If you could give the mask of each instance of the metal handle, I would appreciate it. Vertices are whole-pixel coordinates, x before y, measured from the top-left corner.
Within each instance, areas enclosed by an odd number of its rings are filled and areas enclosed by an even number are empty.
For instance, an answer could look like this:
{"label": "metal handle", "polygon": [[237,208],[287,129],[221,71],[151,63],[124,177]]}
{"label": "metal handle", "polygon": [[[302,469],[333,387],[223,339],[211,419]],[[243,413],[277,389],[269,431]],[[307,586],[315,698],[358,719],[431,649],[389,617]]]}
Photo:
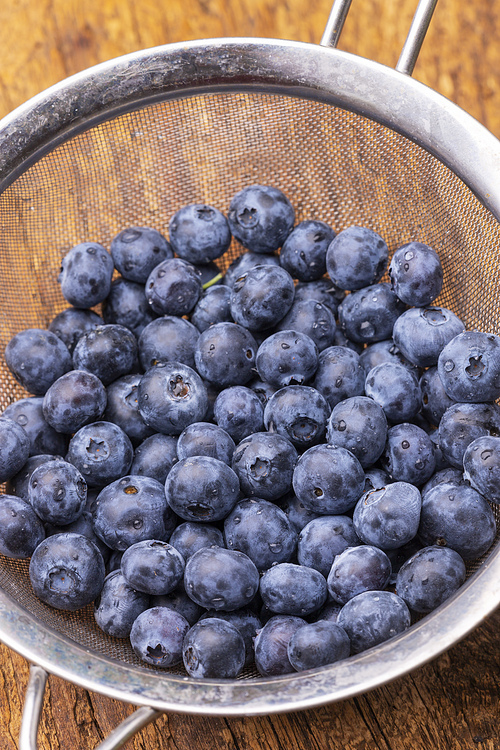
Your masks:
{"label": "metal handle", "polygon": [[[411,26],[396,66],[396,70],[408,75],[412,74],[419,53],[438,0],[420,0],[413,18]],[[320,44],[323,46],[336,47],[350,7],[352,0],[335,0],[332,7]]]}
{"label": "metal handle", "polygon": [[[26,692],[19,738],[19,750],[37,750],[37,735],[44,697],[44,693],[48,675],[46,671],[39,666],[31,665],[29,681]],[[136,733],[160,716],[163,712],[147,707],[143,707],[138,709],[115,728],[105,740],[96,746],[95,750],[118,750]]]}

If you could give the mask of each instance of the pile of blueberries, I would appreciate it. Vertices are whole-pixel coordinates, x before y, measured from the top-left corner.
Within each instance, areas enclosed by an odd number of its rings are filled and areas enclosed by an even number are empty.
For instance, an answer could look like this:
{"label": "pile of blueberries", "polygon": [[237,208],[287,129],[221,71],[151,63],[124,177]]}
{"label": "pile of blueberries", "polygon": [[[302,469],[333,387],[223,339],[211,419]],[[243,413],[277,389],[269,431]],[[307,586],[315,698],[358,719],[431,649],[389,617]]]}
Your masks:
{"label": "pile of blueberries", "polygon": [[[30,395],[7,406],[0,418],[0,481],[7,485],[0,497],[0,554],[28,560],[32,589],[44,604],[69,612],[92,606],[96,623],[110,638],[130,639],[134,652],[148,664],[165,668],[183,664],[191,677],[234,678],[252,663],[263,677],[323,666],[373,647],[406,630],[417,618],[436,609],[466,581],[466,562],[480,559],[494,543],[497,528],[492,508],[500,499],[500,336],[467,329],[453,312],[433,304],[443,288],[443,268],[435,250],[416,240],[397,248],[390,261],[386,241],[368,227],[350,226],[336,233],[322,220],[295,221],[294,207],[278,188],[253,184],[234,195],[226,215],[209,205],[185,205],[169,221],[169,240],[151,227],[127,227],[112,240],[110,252],[94,241],[77,244],[63,258],[58,282],[68,306],[43,329],[21,330],[5,347],[5,364]],[[223,273],[217,263],[236,238],[242,252]]]}

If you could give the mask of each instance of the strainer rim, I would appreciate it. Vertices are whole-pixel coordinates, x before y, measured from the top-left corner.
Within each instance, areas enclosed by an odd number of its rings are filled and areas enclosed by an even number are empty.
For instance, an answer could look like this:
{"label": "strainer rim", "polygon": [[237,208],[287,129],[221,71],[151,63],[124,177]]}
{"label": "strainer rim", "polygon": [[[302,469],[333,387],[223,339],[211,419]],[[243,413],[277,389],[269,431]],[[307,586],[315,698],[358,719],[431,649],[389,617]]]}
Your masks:
{"label": "strainer rim", "polygon": [[423,147],[450,168],[472,191],[481,202],[500,220],[500,141],[472,116],[445,97],[412,77],[377,62],[343,51],[305,42],[260,38],[234,37],[195,40],[158,46],[120,56],[81,71],[55,84],[24,103],[0,121],[0,194],[21,174],[42,156],[59,144],[105,120],[168,98],[235,91],[253,91],[257,93],[272,93],[315,100],[338,106],[389,127]]}

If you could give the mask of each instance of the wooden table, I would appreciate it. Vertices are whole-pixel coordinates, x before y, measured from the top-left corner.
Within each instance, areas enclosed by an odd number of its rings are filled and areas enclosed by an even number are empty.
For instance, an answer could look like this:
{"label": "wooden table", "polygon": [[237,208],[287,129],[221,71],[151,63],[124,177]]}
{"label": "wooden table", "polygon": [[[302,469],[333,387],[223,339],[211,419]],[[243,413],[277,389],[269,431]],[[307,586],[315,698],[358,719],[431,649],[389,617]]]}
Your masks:
{"label": "wooden table", "polygon": [[[165,714],[126,745],[137,750],[242,750],[249,748],[268,750],[368,750],[373,747],[382,750],[498,750],[500,746],[500,610],[446,654],[404,678],[362,697],[314,710],[268,718],[214,719]],[[0,117],[36,93],[68,75],[105,60],[135,50],[174,41],[221,36],[263,36],[318,42],[329,12],[329,0],[147,0],[5,0],[0,6]],[[457,0],[440,0],[438,7],[414,73],[415,77],[461,105],[500,138],[500,8],[498,0],[473,0],[468,4]],[[118,722],[132,712],[134,708],[50,677],[39,735],[39,746],[45,750],[70,750],[94,748]],[[390,65],[395,65],[416,3],[411,0],[355,0],[339,47]],[[16,748],[28,671],[26,660],[0,646],[0,747],[4,750]]]}

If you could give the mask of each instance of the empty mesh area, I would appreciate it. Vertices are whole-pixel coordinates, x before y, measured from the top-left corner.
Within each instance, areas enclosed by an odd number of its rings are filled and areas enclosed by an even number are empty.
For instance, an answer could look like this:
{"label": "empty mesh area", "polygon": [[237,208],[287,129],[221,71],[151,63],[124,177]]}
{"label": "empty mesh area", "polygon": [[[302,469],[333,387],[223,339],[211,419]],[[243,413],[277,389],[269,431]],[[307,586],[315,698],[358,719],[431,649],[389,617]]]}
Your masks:
{"label": "empty mesh area", "polygon": [[[456,175],[419,146],[391,130],[355,114],[317,102],[257,93],[222,93],[159,103],[107,121],[57,147],[16,180],[0,197],[0,353],[11,337],[23,328],[46,327],[55,315],[68,306],[61,294],[57,281],[61,259],[75,243],[89,240],[102,243],[108,250],[113,236],[130,225],[151,226],[168,236],[168,222],[177,209],[188,203],[209,203],[226,213],[232,196],[246,185],[257,183],[274,185],[286,192],[296,211],[296,221],[315,218],[329,223],[336,232],[350,225],[368,226],[383,236],[392,252],[402,244],[416,239],[434,247],[442,259],[446,282],[437,303],[459,314],[467,328],[500,333],[498,306],[500,226]],[[129,643],[106,637],[95,625],[91,607],[79,613],[60,613],[40,603],[31,591],[27,562],[0,558],[0,586],[42,622],[89,648],[138,665]],[[27,393],[13,380],[0,356],[0,410]],[[242,250],[235,242],[219,265],[225,268]]]}

